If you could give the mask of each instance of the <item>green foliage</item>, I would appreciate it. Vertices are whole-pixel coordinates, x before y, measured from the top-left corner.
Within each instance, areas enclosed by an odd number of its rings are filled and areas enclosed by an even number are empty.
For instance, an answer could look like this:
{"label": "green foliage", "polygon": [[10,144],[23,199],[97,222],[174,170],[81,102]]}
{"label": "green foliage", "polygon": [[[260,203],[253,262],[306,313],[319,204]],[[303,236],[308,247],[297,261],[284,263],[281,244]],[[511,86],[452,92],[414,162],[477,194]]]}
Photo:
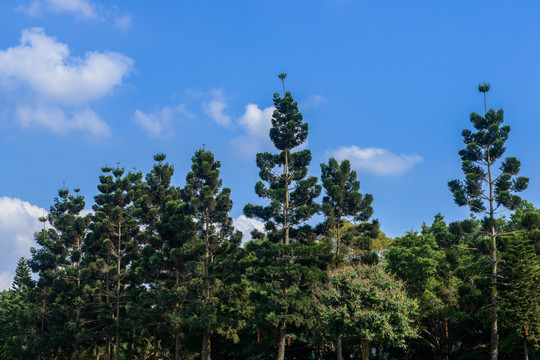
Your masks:
{"label": "green foliage", "polygon": [[315,293],[319,303],[318,309],[320,318],[334,339],[340,336],[349,347],[361,346],[363,355],[370,351],[371,345],[388,348],[405,347],[407,339],[416,337],[416,332],[413,322],[416,305],[406,294],[403,284],[386,273],[382,267],[362,265],[354,267],[345,267],[332,271],[329,275],[328,284],[319,288]]}
{"label": "green foliage", "polygon": [[[204,254],[200,259],[200,265],[202,269],[202,281],[200,285],[200,294],[196,299],[199,310],[194,314],[193,325],[203,333],[203,343],[202,356],[203,360],[210,358],[210,338],[215,332],[232,340],[238,341],[237,331],[243,324],[241,317],[231,315],[236,315],[242,311],[235,311],[234,307],[239,304],[238,300],[245,298],[246,286],[237,286],[233,282],[228,284],[229,280],[239,278],[228,272],[243,235],[233,229],[232,220],[228,214],[232,207],[229,188],[222,188],[222,181],[219,177],[221,164],[214,159],[214,155],[209,151],[200,148],[192,158],[192,167],[186,178],[187,183],[182,192],[182,197],[187,204],[197,226],[197,238],[200,245],[204,250]],[[233,293],[238,290],[238,294]]]}
{"label": "green foliage", "polygon": [[[335,256],[334,263],[336,267],[345,260],[350,263],[364,262],[369,263],[375,263],[379,260],[377,256],[372,250],[372,240],[378,236],[379,225],[376,219],[370,223],[366,222],[373,214],[372,202],[373,198],[371,194],[362,195],[359,191],[360,187],[356,172],[352,170],[348,159],[338,163],[334,158],[330,158],[327,164],[321,164],[321,179],[326,194],[323,198],[322,205],[322,211],[325,216],[325,220],[320,230],[325,238],[330,240],[335,249]],[[348,222],[353,221],[355,225]]]}

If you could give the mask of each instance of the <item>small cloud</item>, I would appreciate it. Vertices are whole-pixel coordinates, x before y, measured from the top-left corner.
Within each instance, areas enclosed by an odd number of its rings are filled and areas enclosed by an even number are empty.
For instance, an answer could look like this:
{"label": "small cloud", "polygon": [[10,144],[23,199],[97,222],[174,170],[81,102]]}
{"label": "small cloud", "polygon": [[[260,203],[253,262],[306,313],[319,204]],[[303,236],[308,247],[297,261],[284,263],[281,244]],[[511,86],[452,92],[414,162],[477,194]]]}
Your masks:
{"label": "small cloud", "polygon": [[232,140],[233,146],[238,149],[240,153],[246,156],[251,156],[260,151],[265,147],[270,147],[272,144],[268,134],[271,127],[271,121],[273,112],[275,108],[273,106],[262,109],[261,110],[257,104],[248,104],[245,108],[244,114],[239,118],[237,122],[244,130],[245,134],[238,137]]}
{"label": "small cloud", "polygon": [[16,9],[32,17],[38,17],[47,12],[52,13],[64,13],[79,16],[86,19],[101,21],[112,20],[118,28],[125,30],[129,28],[132,18],[128,15],[120,12],[119,8],[115,4],[107,7],[89,0],[32,0],[28,6],[21,6]]}
{"label": "small cloud", "polygon": [[33,17],[39,17],[43,12],[70,13],[79,15],[89,19],[98,19],[99,17],[96,11],[96,7],[92,2],[85,0],[34,0],[26,7],[23,6],[18,9]]}
{"label": "small cloud", "polygon": [[315,108],[324,103],[326,103],[327,100],[323,97],[319,95],[312,95],[307,99],[303,101],[299,104],[299,108],[304,110],[306,109]]}
{"label": "small cloud", "polygon": [[20,45],[0,51],[0,84],[14,83],[21,88],[25,88],[44,98],[57,103],[76,105],[100,98],[111,92],[113,88],[121,84],[125,76],[129,73],[133,66],[133,60],[121,54],[112,52],[87,52],[84,58],[70,56],[68,45],[56,41],[55,38],[47,36],[42,28],[33,28],[28,30],[23,30]]}
{"label": "small cloud", "polygon": [[186,109],[184,103],[174,108],[168,107],[164,107],[153,113],[145,113],[137,109],[134,114],[134,121],[138,123],[151,137],[159,137],[163,138],[172,137],[174,134],[172,124],[180,116],[192,118],[194,116]]}
{"label": "small cloud", "polygon": [[251,240],[251,232],[255,229],[259,231],[264,232],[264,223],[254,219],[249,218],[244,215],[240,215],[239,217],[233,220],[233,224],[235,228],[243,233],[243,242],[247,242],[247,241]]}
{"label": "small cloud", "polygon": [[2,250],[2,260],[0,263],[0,290],[11,287],[13,274],[16,267],[17,260],[21,257],[30,258],[30,247],[38,246],[34,240],[34,233],[39,231],[43,228],[43,224],[39,222],[38,218],[47,214],[45,210],[29,203],[16,198],[0,197],[0,247]]}
{"label": "small cloud", "polygon": [[22,126],[27,128],[35,124],[45,127],[53,132],[64,136],[74,130],[82,131],[88,133],[94,138],[111,137],[111,131],[109,127],[94,111],[89,108],[84,108],[75,112],[71,117],[66,116],[65,111],[58,107],[40,107],[34,108],[27,106],[18,106],[16,112],[17,117]]}
{"label": "small cloud", "polygon": [[397,155],[393,154],[389,150],[380,148],[360,148],[354,145],[349,147],[342,147],[329,153],[329,155],[334,157],[340,161],[347,159],[351,162],[352,167],[358,170],[362,170],[368,172],[378,175],[395,175],[400,174],[408,170],[418,163],[422,162],[423,158],[418,155],[407,155],[403,154]]}
{"label": "small cloud", "polygon": [[230,125],[231,117],[228,115],[224,114],[224,111],[228,106],[225,100],[222,89],[214,89],[211,91],[213,99],[208,103],[203,103],[203,108],[204,112],[220,125],[225,126]]}

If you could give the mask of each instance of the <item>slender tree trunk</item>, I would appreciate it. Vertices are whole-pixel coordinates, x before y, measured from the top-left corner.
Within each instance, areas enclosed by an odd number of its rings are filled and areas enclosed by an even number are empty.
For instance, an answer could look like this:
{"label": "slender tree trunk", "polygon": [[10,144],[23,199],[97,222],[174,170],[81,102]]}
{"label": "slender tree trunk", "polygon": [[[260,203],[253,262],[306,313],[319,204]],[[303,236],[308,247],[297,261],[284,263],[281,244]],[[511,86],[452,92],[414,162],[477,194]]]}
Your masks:
{"label": "slender tree trunk", "polygon": [[[176,323],[175,326],[175,331],[174,329],[175,335],[175,360],[180,360],[180,338],[178,329]],[[176,288],[178,288],[180,279],[179,278],[179,273],[177,268],[175,271]],[[174,312],[175,318],[176,318],[178,311],[179,306],[179,302],[177,301],[175,305],[175,309]]]}
{"label": "slender tree trunk", "polygon": [[284,239],[285,245],[289,245],[290,241],[289,237],[290,217],[289,210],[290,212],[289,205],[289,184],[288,161],[288,149],[285,149],[285,162],[284,169],[285,203],[284,209],[285,227],[284,225],[285,232]]}
{"label": "slender tree trunk", "polygon": [[341,337],[338,337],[336,341],[336,348],[337,356],[337,360],[343,360],[342,345],[342,341]]}
{"label": "slender tree trunk", "polygon": [[493,248],[492,253],[492,283],[491,306],[491,320],[492,324],[491,337],[491,360],[498,360],[498,324],[497,301],[497,260],[496,237],[494,234],[494,229],[492,229],[492,244]]}
{"label": "slender tree trunk", "polygon": [[338,268],[339,260],[339,251],[341,243],[341,234],[340,219],[338,219],[337,224],[336,243],[335,263],[336,270]]}
{"label": "slender tree trunk", "polygon": [[[492,279],[491,304],[491,321],[492,325],[491,334],[490,360],[498,360],[498,325],[497,302],[497,295],[498,297],[497,288],[498,263],[497,252],[497,236],[494,225],[492,225],[490,235],[492,243],[492,253],[491,257],[492,267],[492,271],[491,275]],[[489,197],[490,208],[489,215],[492,221],[494,218],[494,201],[495,201],[492,175],[491,170],[491,159],[488,148],[487,157],[488,176],[490,196]]]}
{"label": "slender tree trunk", "polygon": [[362,339],[361,342],[361,352],[362,360],[369,360],[370,354],[370,344],[368,340]]}
{"label": "slender tree trunk", "polygon": [[130,331],[127,335],[128,339],[127,354],[127,359],[132,359],[134,358],[133,353],[133,346],[135,334],[134,333]]}
{"label": "slender tree trunk", "polygon": [[121,228],[121,223],[119,220],[118,227],[118,236],[117,259],[117,275],[116,298],[116,349],[115,360],[119,360],[119,351],[120,333],[119,329],[120,323],[120,293],[121,283],[120,279],[121,271],[121,235],[122,237]]}
{"label": "slender tree trunk", "polygon": [[286,335],[286,326],[287,325],[283,324],[280,329],[278,347],[278,351],[277,360],[283,360],[285,359],[285,355]]}
{"label": "slender tree trunk", "polygon": [[524,338],[523,342],[524,350],[524,359],[527,360],[528,360],[528,352],[527,341],[525,337]]}
{"label": "slender tree trunk", "polygon": [[178,331],[179,330],[175,330],[175,360],[180,360],[180,337]]}
{"label": "slender tree trunk", "polygon": [[[209,232],[209,226],[210,222],[209,215],[209,210],[210,209],[206,208],[205,215],[205,245],[206,249],[204,263],[205,279],[204,304],[207,305],[210,300],[210,288],[209,269],[210,255]],[[202,347],[201,356],[202,360],[210,360],[211,356],[211,334],[209,330],[208,331],[209,325],[208,323],[203,335]]]}
{"label": "slender tree trunk", "polygon": [[[110,250],[107,254],[107,260],[106,281],[106,300],[108,312],[110,309],[110,276],[109,272],[110,260]],[[109,352],[110,346],[109,346],[111,338],[109,334],[109,330],[107,328],[107,332],[105,346],[105,360],[109,360],[110,359],[109,354],[110,356]],[[109,312],[109,316],[112,320],[113,314]]]}
{"label": "slender tree trunk", "polygon": [[157,324],[154,328],[153,346],[153,356],[155,360],[157,360],[159,355],[158,356],[159,351],[158,346],[158,339],[157,328]]}
{"label": "slender tree trunk", "polygon": [[203,337],[202,350],[201,356],[202,360],[211,360],[211,335],[210,333],[207,329],[204,333]]}

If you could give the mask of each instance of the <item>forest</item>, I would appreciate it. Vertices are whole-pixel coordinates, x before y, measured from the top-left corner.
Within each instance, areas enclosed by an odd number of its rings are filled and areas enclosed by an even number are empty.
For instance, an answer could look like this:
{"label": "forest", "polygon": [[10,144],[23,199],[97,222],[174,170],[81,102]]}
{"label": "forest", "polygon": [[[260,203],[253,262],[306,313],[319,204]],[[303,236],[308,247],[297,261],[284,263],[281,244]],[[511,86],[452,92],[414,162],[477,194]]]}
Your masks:
{"label": "forest", "polygon": [[[164,154],[154,154],[154,166],[147,173],[103,166],[90,212],[85,211],[87,202],[77,189],[60,188],[47,215],[40,219],[44,229],[34,235],[37,247],[31,249],[31,257],[19,259],[11,289],[0,292],[0,359],[76,360],[179,359],[338,359],[540,359],[540,210],[517,194],[527,189],[529,179],[520,175],[520,160],[504,156],[511,127],[504,124],[504,110],[488,109],[486,99],[490,84],[477,86],[484,105],[484,114],[470,113],[470,124],[463,123],[463,149],[455,149],[461,161],[463,173],[445,181],[457,206],[470,208],[470,217],[448,224],[440,213],[426,220],[421,230],[390,239],[381,231],[371,194],[361,193],[359,177],[349,161],[331,158],[320,166],[321,178],[310,175],[311,153],[305,146],[309,129],[291,93],[285,89],[286,74],[279,75],[284,91],[273,95],[274,110],[269,135],[276,151],[260,153],[255,157],[260,179],[254,186],[254,201],[242,207],[245,216],[264,222],[264,231],[253,230],[249,241],[233,226],[231,193],[220,173],[220,157],[204,147],[195,151],[189,173],[178,176]],[[323,220],[315,224],[314,215]]]}

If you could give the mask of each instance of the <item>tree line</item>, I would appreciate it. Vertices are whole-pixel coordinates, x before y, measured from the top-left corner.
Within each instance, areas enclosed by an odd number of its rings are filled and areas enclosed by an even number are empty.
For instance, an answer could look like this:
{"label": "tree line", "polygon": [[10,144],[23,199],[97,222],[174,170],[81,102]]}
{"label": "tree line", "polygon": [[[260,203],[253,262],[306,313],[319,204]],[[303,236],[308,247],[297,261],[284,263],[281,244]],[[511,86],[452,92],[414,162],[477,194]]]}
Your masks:
{"label": "tree line", "polygon": [[[527,188],[528,178],[519,176],[520,162],[514,157],[503,158],[510,127],[503,125],[503,110],[487,109],[486,95],[490,84],[480,84],[479,90],[484,96],[484,115],[472,113],[470,119],[474,130],[463,130],[465,148],[459,152],[465,178],[447,183],[457,205],[470,207],[471,217],[447,224],[439,213],[418,232],[409,232],[392,240],[385,236],[373,214],[373,195],[361,193],[359,180],[349,161],[331,158],[321,165],[320,179],[307,173],[312,160],[310,149],[294,150],[306,142],[309,128],[290,92],[285,90],[285,74],[280,74],[284,94],[274,93],[274,111],[269,135],[277,151],[256,154],[260,180],[254,186],[260,202],[244,206],[244,215],[264,222],[264,231],[254,230],[245,245],[229,214],[232,208],[231,193],[220,177],[221,163],[205,147],[196,151],[183,188],[172,185],[174,170],[163,153],[155,155],[153,168],[146,174],[118,167],[103,167],[91,213],[85,212],[86,201],[77,189],[60,188],[47,216],[41,219],[45,228],[34,236],[39,247],[31,249],[31,258],[19,260],[12,288],[0,293],[0,359],[175,359],[419,359],[536,358],[540,356],[540,210],[516,195]],[[309,222],[315,214],[324,215],[320,224]]]}

